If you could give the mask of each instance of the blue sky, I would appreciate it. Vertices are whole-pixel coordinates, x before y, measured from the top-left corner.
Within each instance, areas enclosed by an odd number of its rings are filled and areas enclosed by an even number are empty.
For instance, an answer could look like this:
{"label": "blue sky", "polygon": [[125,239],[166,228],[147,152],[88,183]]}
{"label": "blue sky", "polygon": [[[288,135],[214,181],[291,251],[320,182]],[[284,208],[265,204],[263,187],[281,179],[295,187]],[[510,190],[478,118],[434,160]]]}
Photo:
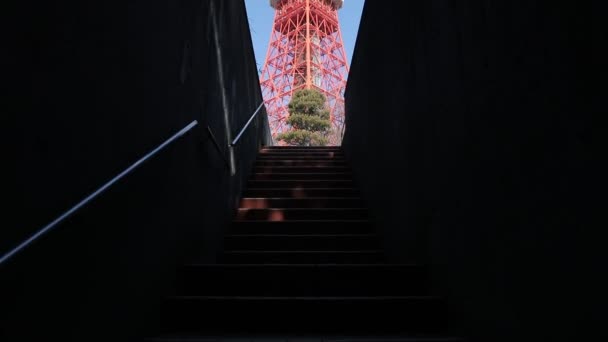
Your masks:
{"label": "blue sky", "polygon": [[[258,65],[258,70],[262,69],[270,36],[272,24],[274,17],[274,11],[270,6],[268,0],[245,0],[250,25],[253,44]],[[356,39],[362,11],[365,0],[345,0],[344,7],[338,12],[347,56],[350,64]]]}

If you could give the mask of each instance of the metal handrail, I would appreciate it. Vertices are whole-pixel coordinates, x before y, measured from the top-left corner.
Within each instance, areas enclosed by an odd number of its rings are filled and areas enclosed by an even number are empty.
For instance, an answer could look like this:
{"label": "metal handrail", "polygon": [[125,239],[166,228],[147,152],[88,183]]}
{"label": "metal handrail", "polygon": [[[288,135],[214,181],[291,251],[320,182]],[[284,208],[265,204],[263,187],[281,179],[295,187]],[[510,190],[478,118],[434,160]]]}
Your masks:
{"label": "metal handrail", "polygon": [[139,166],[165,148],[170,144],[187,133],[198,124],[199,121],[195,120],[189,124],[160,145],[156,148],[134,163],[129,167],[98,189],[85,198],[70,209],[61,215],[7,253],[0,258],[0,265],[1,265],[27,247],[42,236],[57,226],[69,217],[102,193]]}
{"label": "metal handrail", "polygon": [[264,105],[264,101],[262,101],[262,102],[256,110],[252,115],[248,121],[244,126],[237,136],[232,142],[229,147],[233,147],[236,146],[241,137],[244,133],[248,127]]}

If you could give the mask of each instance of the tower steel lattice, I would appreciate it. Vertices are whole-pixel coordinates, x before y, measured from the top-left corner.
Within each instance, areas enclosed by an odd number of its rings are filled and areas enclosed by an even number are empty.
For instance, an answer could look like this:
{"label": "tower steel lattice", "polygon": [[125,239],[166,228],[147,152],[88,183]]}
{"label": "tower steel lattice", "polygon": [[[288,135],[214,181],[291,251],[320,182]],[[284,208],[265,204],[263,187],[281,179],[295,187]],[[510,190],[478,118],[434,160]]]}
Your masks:
{"label": "tower steel lattice", "polygon": [[275,10],[275,16],[266,58],[261,76],[261,86],[268,114],[273,137],[290,129],[286,121],[289,116],[287,106],[295,90],[316,88],[326,95],[332,125],[332,130],[329,139],[331,145],[340,145],[344,129],[344,94],[348,72],[348,66],[337,12],[342,6],[345,0],[271,0],[270,4]]}

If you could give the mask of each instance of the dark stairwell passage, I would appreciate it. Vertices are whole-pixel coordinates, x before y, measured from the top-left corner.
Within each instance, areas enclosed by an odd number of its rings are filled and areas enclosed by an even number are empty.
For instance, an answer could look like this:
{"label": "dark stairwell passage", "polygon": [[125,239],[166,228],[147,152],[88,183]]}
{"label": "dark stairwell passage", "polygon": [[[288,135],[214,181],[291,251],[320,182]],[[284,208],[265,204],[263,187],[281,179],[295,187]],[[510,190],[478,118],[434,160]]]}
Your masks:
{"label": "dark stairwell passage", "polygon": [[[425,0],[399,1],[400,10],[384,1],[366,0],[346,90],[346,131],[342,145],[348,164],[316,157],[285,160],[257,155],[271,140],[266,113],[262,110],[235,148],[231,142],[263,100],[243,0],[146,1],[61,2],[16,2],[0,12],[11,25],[1,51],[9,55],[1,74],[7,87],[1,128],[10,133],[3,165],[10,170],[0,190],[4,206],[0,236],[1,257],[194,119],[198,126],[8,262],[0,265],[0,342],[43,341],[132,342],[155,336],[196,336],[186,341],[212,336],[273,334],[339,337],[337,333],[364,336],[463,336],[473,342],[561,342],[606,341],[606,230],[591,219],[603,204],[595,164],[604,154],[595,152],[601,126],[594,122],[608,113],[605,86],[607,21],[600,1],[533,1]],[[357,189],[340,183],[341,178],[290,182],[285,173],[348,174],[351,166]],[[347,209],[368,208],[374,223],[325,224],[320,221],[368,220],[367,211],[316,210],[324,219],[314,219],[298,209],[309,205]],[[282,209],[244,212],[227,232],[242,194],[242,209]],[[438,330],[419,334],[406,326],[419,319],[418,327]],[[247,182],[254,167],[258,174],[275,174]],[[213,265],[225,241],[221,264]],[[377,233],[379,245],[367,236]],[[449,330],[438,329],[447,320]]]}
{"label": "dark stairwell passage", "polygon": [[308,341],[333,340],[377,340],[435,342],[461,340],[449,337],[443,298],[429,294],[425,267],[413,264],[388,264],[372,227],[365,204],[355,186],[348,166],[340,149],[332,147],[319,148],[269,147],[260,152],[231,228],[225,238],[224,249],[219,258],[219,264],[189,264],[181,268],[177,293],[166,301],[161,322],[164,336],[147,341],[201,341],[230,340],[227,336],[264,340],[273,337],[278,341],[300,337]]}

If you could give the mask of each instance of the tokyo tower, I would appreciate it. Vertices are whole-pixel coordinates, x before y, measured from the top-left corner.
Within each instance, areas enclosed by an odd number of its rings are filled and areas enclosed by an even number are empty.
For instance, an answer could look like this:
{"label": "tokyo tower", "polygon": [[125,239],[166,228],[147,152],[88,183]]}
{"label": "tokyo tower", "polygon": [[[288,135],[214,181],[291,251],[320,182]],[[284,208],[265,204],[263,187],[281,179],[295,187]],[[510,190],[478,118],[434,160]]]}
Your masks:
{"label": "tokyo tower", "polygon": [[331,145],[340,145],[344,129],[344,94],[348,72],[348,67],[337,11],[343,6],[344,0],[271,0],[270,4],[275,10],[275,16],[266,58],[261,76],[261,87],[268,114],[273,137],[290,129],[286,121],[289,116],[287,106],[294,92],[301,89],[318,89],[326,96],[332,125],[332,131],[329,141]]}

